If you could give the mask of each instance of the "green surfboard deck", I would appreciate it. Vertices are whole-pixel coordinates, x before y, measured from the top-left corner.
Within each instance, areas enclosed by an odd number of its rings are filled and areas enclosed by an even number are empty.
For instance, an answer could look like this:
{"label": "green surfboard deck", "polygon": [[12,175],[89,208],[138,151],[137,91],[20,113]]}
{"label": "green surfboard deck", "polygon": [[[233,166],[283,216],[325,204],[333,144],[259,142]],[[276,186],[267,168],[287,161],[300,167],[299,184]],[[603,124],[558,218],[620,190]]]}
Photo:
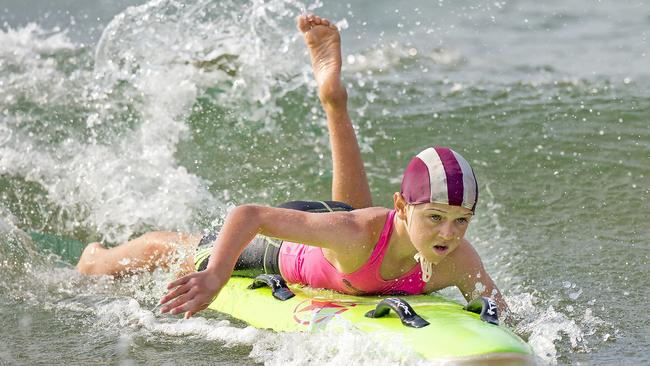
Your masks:
{"label": "green surfboard deck", "polygon": [[465,310],[460,304],[436,295],[400,296],[414,308],[415,312],[431,324],[422,328],[412,328],[404,326],[397,315],[392,311],[384,318],[369,318],[364,316],[367,312],[374,309],[383,298],[370,296],[353,296],[341,294],[330,291],[290,285],[296,296],[283,302],[272,297],[270,288],[247,289],[253,280],[249,278],[232,277],[209,308],[224,313],[241,320],[255,327],[280,331],[313,331],[335,327],[344,323],[357,329],[381,337],[396,337],[426,359],[435,360],[467,360],[506,356],[517,359],[519,364],[532,363],[532,350],[529,345],[505,326],[498,326],[481,321],[479,315]]}

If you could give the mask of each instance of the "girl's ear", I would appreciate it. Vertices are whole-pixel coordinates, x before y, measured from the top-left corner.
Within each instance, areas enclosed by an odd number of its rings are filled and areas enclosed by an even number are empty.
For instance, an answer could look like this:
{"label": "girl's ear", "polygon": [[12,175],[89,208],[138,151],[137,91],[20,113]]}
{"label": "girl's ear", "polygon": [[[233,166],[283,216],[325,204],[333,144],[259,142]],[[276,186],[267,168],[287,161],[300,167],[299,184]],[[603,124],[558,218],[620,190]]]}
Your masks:
{"label": "girl's ear", "polygon": [[396,212],[396,214],[401,220],[406,221],[407,219],[407,203],[403,197],[402,196],[400,192],[395,192],[393,196],[394,202],[394,208]]}

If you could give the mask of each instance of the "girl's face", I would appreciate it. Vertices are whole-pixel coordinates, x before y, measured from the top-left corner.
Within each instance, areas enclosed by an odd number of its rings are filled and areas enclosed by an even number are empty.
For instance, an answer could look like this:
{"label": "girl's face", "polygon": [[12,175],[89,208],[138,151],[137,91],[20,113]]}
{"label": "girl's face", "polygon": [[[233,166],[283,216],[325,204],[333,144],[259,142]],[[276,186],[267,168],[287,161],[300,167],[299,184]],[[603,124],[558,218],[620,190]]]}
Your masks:
{"label": "girl's face", "polygon": [[437,203],[427,203],[415,205],[407,205],[406,209],[407,219],[406,219],[409,236],[416,249],[430,262],[437,264],[458,247],[463,239],[469,223],[473,214],[471,210],[463,207]]}

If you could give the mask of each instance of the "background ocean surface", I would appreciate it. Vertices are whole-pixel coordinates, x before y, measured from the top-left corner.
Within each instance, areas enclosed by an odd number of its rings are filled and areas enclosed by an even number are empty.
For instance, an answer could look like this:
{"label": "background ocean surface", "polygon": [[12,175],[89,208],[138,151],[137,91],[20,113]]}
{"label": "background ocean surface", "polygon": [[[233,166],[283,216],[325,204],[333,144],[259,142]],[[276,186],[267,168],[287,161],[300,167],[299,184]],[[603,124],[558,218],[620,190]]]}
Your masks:
{"label": "background ocean surface", "polygon": [[[266,364],[416,364],[422,361],[407,350],[376,343],[353,331],[306,336],[257,330],[213,312],[187,321],[151,312],[171,275],[161,272],[120,280],[81,277],[71,267],[81,246],[50,251],[32,243],[22,232],[34,231],[113,245],[150,230],[200,231],[218,223],[231,205],[254,202],[272,205],[291,199],[328,199],[331,167],[324,117],[319,105],[306,51],[293,19],[303,11],[318,13],[335,21],[342,30],[345,81],[376,204],[389,205],[410,156],[433,144],[452,146],[472,163],[479,179],[481,200],[468,234],[515,313],[514,330],[533,346],[542,364],[636,365],[650,363],[650,316],[647,310],[650,227],[648,219],[650,188],[650,90],[649,53],[650,3],[643,1],[514,1],[357,1],[348,3],[301,3],[293,0],[211,1],[0,1],[0,365]],[[460,300],[457,289],[442,293]]]}

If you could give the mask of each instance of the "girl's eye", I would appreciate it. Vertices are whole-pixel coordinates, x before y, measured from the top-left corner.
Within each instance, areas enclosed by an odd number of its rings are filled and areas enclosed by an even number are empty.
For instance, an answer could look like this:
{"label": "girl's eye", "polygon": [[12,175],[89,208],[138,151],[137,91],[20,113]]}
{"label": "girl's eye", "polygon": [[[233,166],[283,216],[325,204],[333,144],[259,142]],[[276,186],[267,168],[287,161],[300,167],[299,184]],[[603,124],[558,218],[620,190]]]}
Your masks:
{"label": "girl's eye", "polygon": [[460,219],[459,217],[456,221],[460,224],[464,225],[468,223],[470,221],[466,218],[462,217]]}
{"label": "girl's eye", "polygon": [[433,221],[440,221],[442,220],[442,216],[438,215],[432,215],[430,216]]}

